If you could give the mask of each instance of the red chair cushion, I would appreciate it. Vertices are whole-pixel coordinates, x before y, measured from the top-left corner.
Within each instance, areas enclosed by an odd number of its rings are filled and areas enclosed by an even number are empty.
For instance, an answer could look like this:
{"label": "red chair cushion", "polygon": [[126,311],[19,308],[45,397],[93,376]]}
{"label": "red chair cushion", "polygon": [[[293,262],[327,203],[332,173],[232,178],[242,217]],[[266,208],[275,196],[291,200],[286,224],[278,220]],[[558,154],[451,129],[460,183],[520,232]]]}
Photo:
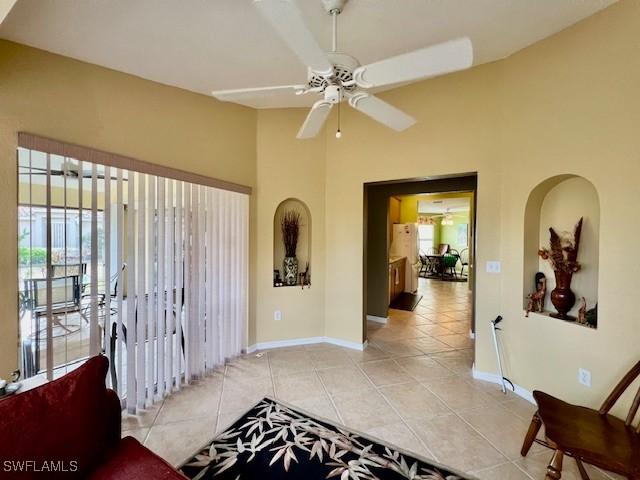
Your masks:
{"label": "red chair cushion", "polygon": [[91,480],[106,480],[139,479],[147,478],[160,480],[171,479],[177,479],[184,480],[186,477],[177,472],[173,467],[142,445],[132,437],[125,437],[119,444],[118,448],[108,460],[87,478]]}
{"label": "red chair cushion", "polygon": [[[11,472],[12,478],[84,478],[115,450],[120,420],[119,410],[114,418],[113,398],[107,392],[104,381],[109,361],[101,355],[88,360],[80,367],[61,378],[31,390],[0,400],[0,458],[3,462],[0,469],[4,473]],[[23,467],[21,474],[15,471]],[[28,461],[33,463],[19,463]]]}

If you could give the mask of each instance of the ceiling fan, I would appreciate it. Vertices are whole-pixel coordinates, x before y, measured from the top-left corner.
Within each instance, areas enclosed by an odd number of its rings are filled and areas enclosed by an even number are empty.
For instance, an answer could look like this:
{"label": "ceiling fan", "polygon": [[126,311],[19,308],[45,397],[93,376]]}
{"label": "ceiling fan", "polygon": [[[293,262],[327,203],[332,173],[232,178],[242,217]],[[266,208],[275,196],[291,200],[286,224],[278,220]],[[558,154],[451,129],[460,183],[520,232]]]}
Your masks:
{"label": "ceiling fan", "polygon": [[426,215],[424,214],[420,214],[421,217],[423,217],[423,222],[429,224],[436,224],[434,219],[439,218],[443,219],[440,221],[441,225],[450,226],[454,224],[454,218],[457,217],[462,218],[466,218],[466,215],[452,213],[448,207],[445,212],[440,214],[430,214]]}
{"label": "ceiling fan", "polygon": [[[337,51],[338,32],[337,27],[338,16],[345,7],[347,0],[322,0],[326,11],[331,15],[333,22],[332,51],[327,53],[322,50],[305,24],[303,17],[294,0],[254,0],[254,4],[262,15],[289,47],[308,68],[308,84],[214,91],[213,96],[220,100],[244,104],[275,94],[288,93],[298,95],[315,94],[321,97],[313,106],[297,135],[299,139],[312,138],[320,131],[334,105],[346,100],[350,106],[384,125],[397,131],[401,131],[415,124],[415,119],[388,103],[369,93],[369,89],[419,80],[469,68],[473,61],[473,50],[471,40],[465,37],[427,47],[366,65],[362,65],[352,56]],[[341,136],[339,123],[336,138]]]}

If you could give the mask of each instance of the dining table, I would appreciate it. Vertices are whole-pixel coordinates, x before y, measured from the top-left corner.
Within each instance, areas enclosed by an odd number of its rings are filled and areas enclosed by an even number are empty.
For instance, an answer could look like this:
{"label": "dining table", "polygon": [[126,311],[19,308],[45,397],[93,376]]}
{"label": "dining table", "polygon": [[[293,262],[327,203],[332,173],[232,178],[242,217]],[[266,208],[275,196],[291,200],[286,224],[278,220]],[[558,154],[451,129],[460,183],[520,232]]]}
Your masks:
{"label": "dining table", "polygon": [[444,266],[443,261],[444,255],[438,254],[427,254],[427,278],[440,278],[444,281]]}

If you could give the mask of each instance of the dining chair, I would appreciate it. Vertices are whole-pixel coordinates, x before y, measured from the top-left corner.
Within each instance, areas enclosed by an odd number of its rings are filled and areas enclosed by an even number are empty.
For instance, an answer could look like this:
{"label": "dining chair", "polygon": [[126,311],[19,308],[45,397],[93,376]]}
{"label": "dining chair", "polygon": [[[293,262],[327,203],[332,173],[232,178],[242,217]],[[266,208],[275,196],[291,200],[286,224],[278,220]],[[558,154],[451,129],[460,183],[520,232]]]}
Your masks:
{"label": "dining chair", "polygon": [[[117,376],[116,361],[115,357],[116,353],[116,346],[118,338],[121,338],[123,343],[126,344],[128,331],[127,327],[125,323],[121,323],[119,332],[118,323],[114,321],[111,324],[110,347],[110,369],[113,388],[117,391]],[[179,307],[175,302],[171,302],[166,305],[166,310],[171,310],[174,318],[173,327],[171,332],[166,331],[166,322],[165,325],[165,338],[171,338],[177,333],[178,309],[183,310],[185,299],[183,286],[182,291],[182,303]],[[138,321],[138,304],[136,298],[135,302],[134,321],[134,337],[136,336]],[[145,338],[141,339],[135,338],[136,343],[140,340],[144,342],[153,341],[159,339],[157,335],[152,338],[147,337],[145,330]],[[181,344],[182,354],[184,357],[184,347],[185,349],[184,335],[181,335]],[[174,301],[175,299],[175,288],[174,291]],[[155,293],[152,297],[156,297]]]}
{"label": "dining chair", "polygon": [[439,255],[438,250],[434,247],[430,247],[426,249],[427,265],[427,270],[426,275],[435,275],[440,273],[439,271],[440,263],[438,258],[435,258]]}
{"label": "dining chair", "polygon": [[[584,466],[585,463],[619,474],[630,480],[640,480],[640,424],[633,426],[640,404],[640,387],[636,393],[628,413],[624,421],[608,413],[623,394],[640,375],[640,360],[631,369],[616,386],[598,410],[567,403],[541,391],[534,391],[533,394],[539,409],[534,415],[522,446],[521,455],[526,456],[534,442],[541,444],[555,451],[547,469],[545,480],[560,480],[562,475],[563,457],[566,455],[575,458],[582,480],[589,480],[589,476]],[[544,424],[546,441],[535,438]]]}
{"label": "dining chair", "polygon": [[460,261],[462,265],[461,274],[463,276],[464,276],[464,272],[466,266],[468,271],[469,261],[469,250],[470,249],[466,248],[460,252]]}
{"label": "dining chair", "polygon": [[443,278],[444,280],[445,275],[449,275],[457,280],[457,276],[456,267],[458,260],[458,256],[447,253],[442,258]]}
{"label": "dining chair", "polygon": [[425,277],[427,276],[428,268],[428,258],[425,254],[421,253],[419,254],[420,264],[418,274],[419,276],[423,276]]}

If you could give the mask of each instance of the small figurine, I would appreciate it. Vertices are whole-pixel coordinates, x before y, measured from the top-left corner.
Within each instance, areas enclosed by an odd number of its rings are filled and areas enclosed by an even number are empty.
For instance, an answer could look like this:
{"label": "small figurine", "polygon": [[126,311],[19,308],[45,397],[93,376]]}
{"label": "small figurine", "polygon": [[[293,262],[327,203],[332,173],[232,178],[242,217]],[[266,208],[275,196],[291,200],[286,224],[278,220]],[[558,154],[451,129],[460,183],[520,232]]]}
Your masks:
{"label": "small figurine", "polygon": [[578,312],[577,323],[582,324],[586,324],[586,319],[587,303],[585,297],[581,297],[581,304]]}
{"label": "small figurine", "polygon": [[546,276],[541,272],[537,272],[535,278],[536,288],[536,292],[528,295],[527,297],[528,301],[527,305],[526,314],[525,316],[528,317],[530,312],[542,312],[544,307],[544,302],[546,294]]}
{"label": "small figurine", "polygon": [[298,274],[300,278],[299,282],[302,288],[302,289],[310,284],[309,273],[309,263],[307,262],[305,271]]}
{"label": "small figurine", "polygon": [[588,326],[592,328],[597,328],[598,318],[597,320],[598,312],[598,305],[596,304],[593,308],[586,311],[585,316],[585,321]]}
{"label": "small figurine", "polygon": [[279,287],[283,286],[283,282],[281,278],[279,270],[275,269],[274,270],[274,287]]}

